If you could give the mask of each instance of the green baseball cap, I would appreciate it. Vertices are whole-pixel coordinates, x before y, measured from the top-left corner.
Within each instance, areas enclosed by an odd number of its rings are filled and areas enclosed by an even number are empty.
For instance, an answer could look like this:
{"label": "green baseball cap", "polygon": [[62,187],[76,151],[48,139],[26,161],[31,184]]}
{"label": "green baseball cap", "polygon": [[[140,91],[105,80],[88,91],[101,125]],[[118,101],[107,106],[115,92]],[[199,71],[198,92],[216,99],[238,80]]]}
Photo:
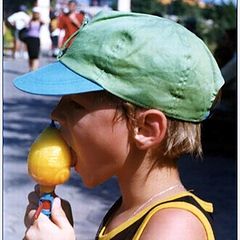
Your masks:
{"label": "green baseball cap", "polygon": [[62,95],[105,90],[120,98],[142,107],[159,109],[170,117],[186,121],[199,122],[205,119],[209,114],[212,105],[219,90],[224,83],[220,70],[213,56],[202,40],[181,25],[167,19],[145,14],[131,13],[112,11],[105,11],[98,14],[88,23],[80,28],[71,46],[61,52],[56,63],[50,64],[33,72],[26,74],[15,79],[14,84],[17,88],[30,93],[48,95]]}

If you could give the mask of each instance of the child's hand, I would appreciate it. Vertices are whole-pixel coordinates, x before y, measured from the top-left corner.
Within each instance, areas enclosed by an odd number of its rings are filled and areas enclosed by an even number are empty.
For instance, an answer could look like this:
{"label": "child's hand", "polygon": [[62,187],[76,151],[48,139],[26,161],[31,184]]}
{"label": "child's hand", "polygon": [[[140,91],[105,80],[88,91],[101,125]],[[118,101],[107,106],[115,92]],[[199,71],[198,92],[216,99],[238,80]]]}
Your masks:
{"label": "child's hand", "polygon": [[43,240],[47,239],[56,240],[74,240],[76,239],[72,225],[69,222],[62,208],[60,198],[55,198],[53,202],[52,213],[52,218],[51,220],[46,216],[44,214],[40,214],[37,220],[34,221],[32,225],[28,228],[25,234],[25,240]]}
{"label": "child's hand", "polygon": [[28,228],[25,234],[25,240],[43,240],[47,239],[56,240],[64,240],[66,239],[71,240],[75,240],[75,235],[74,230],[72,226],[69,222],[61,206],[61,201],[59,198],[55,198],[53,202],[52,212],[52,216],[51,220],[46,216],[44,214],[40,214],[37,220],[34,221],[32,225]]}
{"label": "child's hand", "polygon": [[[52,210],[52,218],[51,220],[43,214],[40,214],[37,220],[34,220],[34,215],[38,207],[38,203],[40,195],[39,190],[39,186],[37,185],[34,192],[31,192],[28,197],[29,201],[25,215],[24,222],[27,228],[26,235],[24,239],[48,239],[49,235],[52,237],[50,239],[64,239],[75,239],[74,235],[74,231],[72,227],[73,223],[71,208],[69,202],[56,198],[53,203]],[[47,234],[48,237],[46,238],[41,234]],[[38,238],[35,237],[38,236]]]}

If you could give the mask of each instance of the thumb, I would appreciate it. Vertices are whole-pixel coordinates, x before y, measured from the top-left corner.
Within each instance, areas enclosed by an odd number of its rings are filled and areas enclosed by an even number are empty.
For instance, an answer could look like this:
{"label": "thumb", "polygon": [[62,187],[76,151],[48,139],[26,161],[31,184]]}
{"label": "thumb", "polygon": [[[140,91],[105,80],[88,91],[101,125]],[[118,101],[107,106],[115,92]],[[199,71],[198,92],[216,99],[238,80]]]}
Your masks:
{"label": "thumb", "polygon": [[64,211],[63,210],[61,205],[61,201],[60,198],[56,197],[53,202],[51,217],[51,219],[59,228],[63,228],[70,224],[66,216]]}

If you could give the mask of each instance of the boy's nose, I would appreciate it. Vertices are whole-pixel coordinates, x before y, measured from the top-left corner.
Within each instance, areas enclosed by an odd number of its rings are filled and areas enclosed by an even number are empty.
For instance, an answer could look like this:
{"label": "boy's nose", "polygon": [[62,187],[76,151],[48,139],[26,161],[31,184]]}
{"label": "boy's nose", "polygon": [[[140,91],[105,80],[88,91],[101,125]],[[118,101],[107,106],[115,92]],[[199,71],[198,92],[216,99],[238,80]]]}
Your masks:
{"label": "boy's nose", "polygon": [[56,106],[51,113],[51,119],[55,121],[58,121],[58,111]]}
{"label": "boy's nose", "polygon": [[60,125],[63,125],[64,119],[65,118],[64,115],[64,102],[63,97],[58,104],[53,110],[51,113],[51,119],[55,121],[59,122]]}

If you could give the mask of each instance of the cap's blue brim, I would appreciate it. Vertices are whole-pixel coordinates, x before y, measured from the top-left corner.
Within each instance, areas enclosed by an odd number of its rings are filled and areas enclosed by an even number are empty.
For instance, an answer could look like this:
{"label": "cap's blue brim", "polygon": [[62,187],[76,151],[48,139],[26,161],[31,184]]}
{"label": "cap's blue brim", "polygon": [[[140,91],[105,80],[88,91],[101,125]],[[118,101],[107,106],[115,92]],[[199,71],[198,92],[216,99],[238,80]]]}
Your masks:
{"label": "cap's blue brim", "polygon": [[73,94],[103,90],[103,88],[97,84],[85,78],[74,72],[60,62],[55,62],[39,69],[35,71],[25,74],[15,79],[13,83],[17,88],[25,92],[42,95],[62,95]]}

